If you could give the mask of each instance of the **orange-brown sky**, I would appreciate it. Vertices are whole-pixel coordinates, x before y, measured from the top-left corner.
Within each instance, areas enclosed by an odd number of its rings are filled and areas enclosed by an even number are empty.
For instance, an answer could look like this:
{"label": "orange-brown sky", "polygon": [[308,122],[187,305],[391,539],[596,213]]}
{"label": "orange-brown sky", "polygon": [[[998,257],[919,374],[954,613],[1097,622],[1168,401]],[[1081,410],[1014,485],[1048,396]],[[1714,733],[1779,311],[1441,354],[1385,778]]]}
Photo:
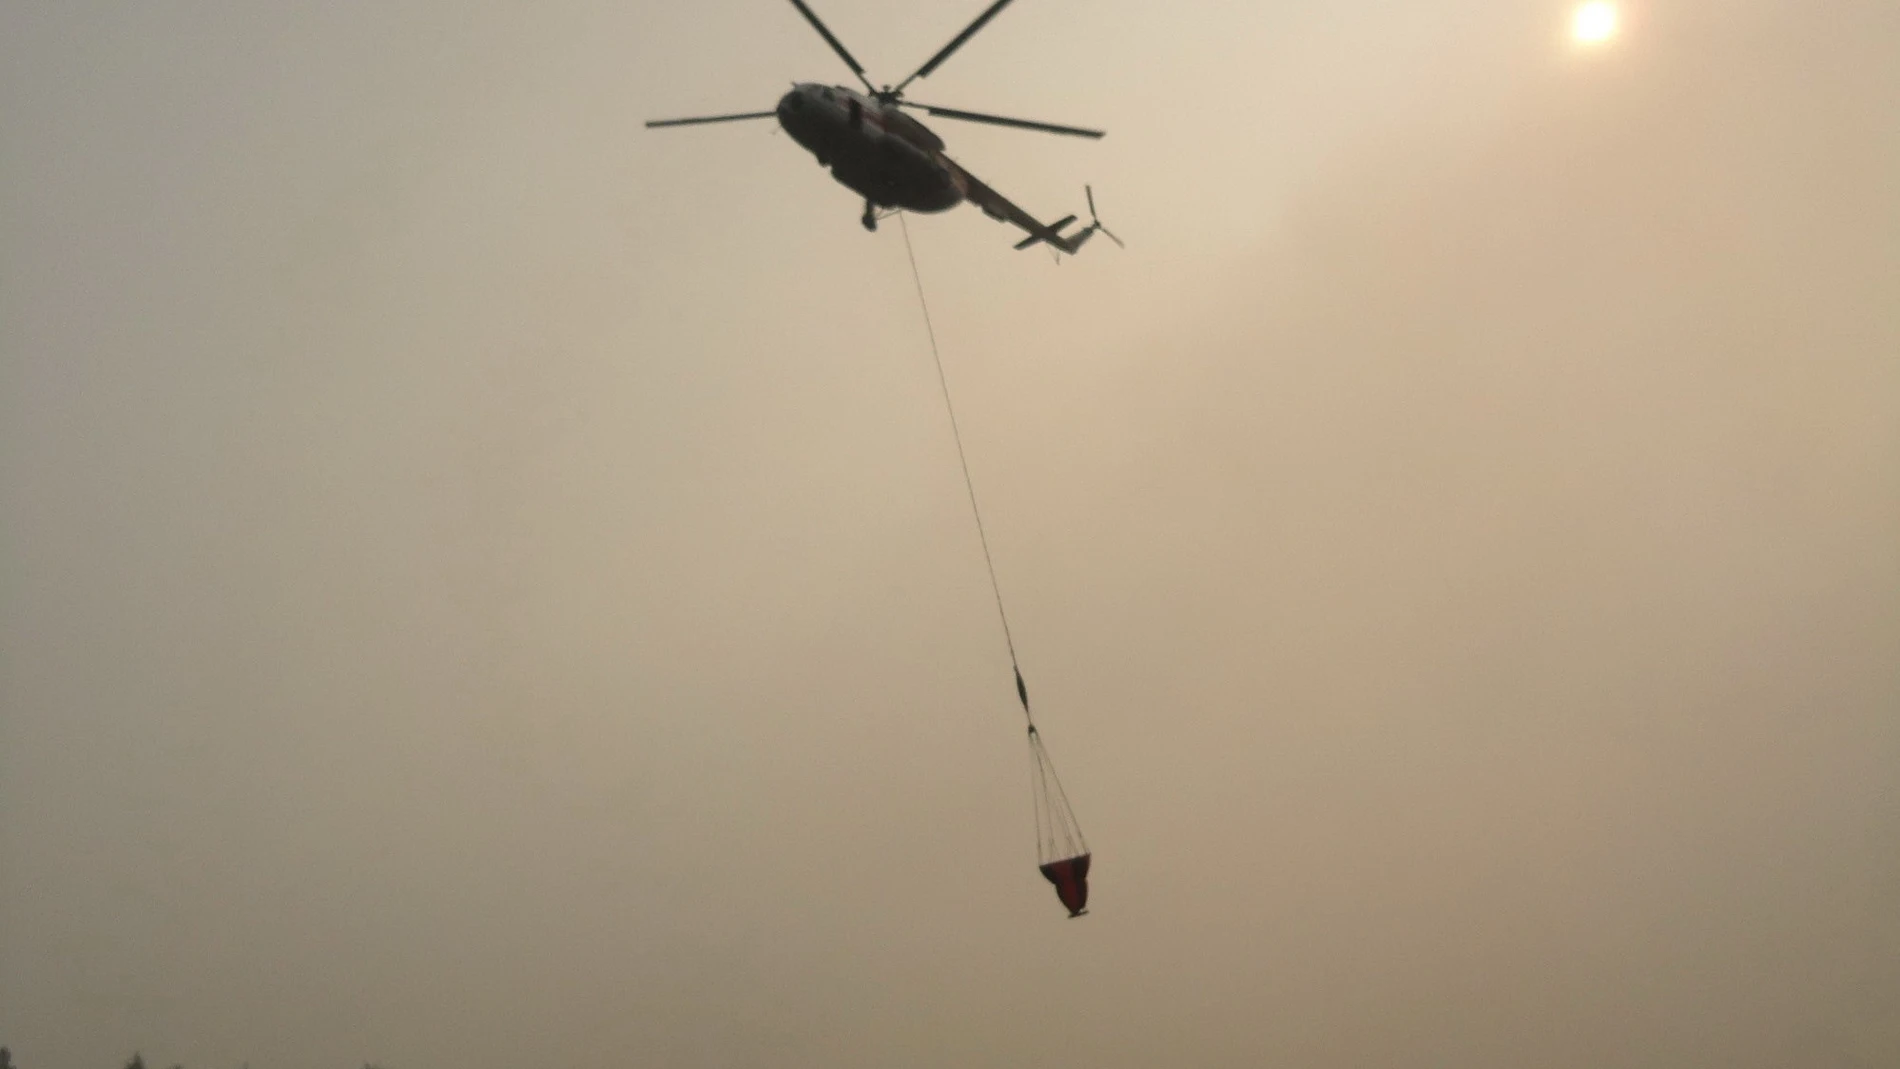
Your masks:
{"label": "orange-brown sky", "polygon": [[[897,227],[861,232],[856,201],[769,123],[647,132],[644,118],[768,107],[789,81],[848,76],[787,3],[486,5],[15,4],[0,11],[0,1039],[23,1069],[111,1068],[132,1052],[198,1069],[544,1064],[730,1066],[1885,1067],[1900,1064],[1900,13],[1885,0],[1625,2],[1614,42],[1575,49],[1564,2],[1018,2],[912,94],[921,101],[1110,129],[1100,144],[939,122],[958,160],[1045,219],[1079,209],[1085,180],[1128,251],[1100,244],[1058,267],[970,208],[910,222],[1027,678],[1097,859],[1092,915],[1069,922],[1035,870],[1020,718]],[[822,0],[817,9],[877,78],[898,79],[978,12],[976,0]]]}

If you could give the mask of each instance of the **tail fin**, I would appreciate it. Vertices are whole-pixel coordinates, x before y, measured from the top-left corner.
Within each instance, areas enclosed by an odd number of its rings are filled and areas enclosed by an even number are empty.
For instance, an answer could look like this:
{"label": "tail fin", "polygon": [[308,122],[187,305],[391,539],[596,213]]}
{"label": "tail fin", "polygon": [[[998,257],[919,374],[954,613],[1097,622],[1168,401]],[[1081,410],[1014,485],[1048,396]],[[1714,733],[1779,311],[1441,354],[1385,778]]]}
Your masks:
{"label": "tail fin", "polygon": [[1099,225],[1093,224],[1067,237],[1063,243],[1056,246],[1061,252],[1073,255],[1100,229]]}
{"label": "tail fin", "polygon": [[1072,255],[1098,231],[1104,234],[1119,247],[1125,248],[1123,242],[1104,226],[1097,215],[1092,193],[1092,187],[1085,185],[1085,194],[1091,216],[1091,223],[1066,239],[1055,247]]}

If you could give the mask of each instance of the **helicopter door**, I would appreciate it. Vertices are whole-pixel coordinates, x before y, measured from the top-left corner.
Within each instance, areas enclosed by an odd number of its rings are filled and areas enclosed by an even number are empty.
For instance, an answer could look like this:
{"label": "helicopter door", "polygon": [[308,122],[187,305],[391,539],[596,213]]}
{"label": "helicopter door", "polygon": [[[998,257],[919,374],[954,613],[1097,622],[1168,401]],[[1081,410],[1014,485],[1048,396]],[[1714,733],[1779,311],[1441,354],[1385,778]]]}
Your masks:
{"label": "helicopter door", "polygon": [[863,110],[860,101],[851,97],[848,101],[849,119],[849,125],[853,130],[861,128],[863,120]]}

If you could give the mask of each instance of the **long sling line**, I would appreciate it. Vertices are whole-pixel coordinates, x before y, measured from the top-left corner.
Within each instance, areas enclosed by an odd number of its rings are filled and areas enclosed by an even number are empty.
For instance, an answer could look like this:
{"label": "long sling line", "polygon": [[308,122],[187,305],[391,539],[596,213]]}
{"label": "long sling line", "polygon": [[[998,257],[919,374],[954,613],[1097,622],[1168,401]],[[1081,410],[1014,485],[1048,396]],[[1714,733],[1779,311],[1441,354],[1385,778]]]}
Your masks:
{"label": "long sling line", "polygon": [[979,538],[1014,675],[1017,690],[1032,734],[1034,725],[1026,690],[1013,640],[995,567],[957,420],[943,364],[904,213],[899,212],[898,216],[905,240],[907,256],[922,311],[928,339],[953,435],[954,442]]}

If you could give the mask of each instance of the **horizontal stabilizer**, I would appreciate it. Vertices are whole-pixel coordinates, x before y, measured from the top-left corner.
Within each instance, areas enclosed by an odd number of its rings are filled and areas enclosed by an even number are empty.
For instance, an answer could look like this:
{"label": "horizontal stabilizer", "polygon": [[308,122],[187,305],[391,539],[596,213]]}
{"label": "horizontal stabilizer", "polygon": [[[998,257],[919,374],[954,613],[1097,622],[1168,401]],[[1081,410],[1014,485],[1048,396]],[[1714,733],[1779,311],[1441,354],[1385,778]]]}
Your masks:
{"label": "horizontal stabilizer", "polygon": [[[1048,229],[1052,232],[1058,234],[1068,225],[1078,218],[1072,214],[1050,225]],[[1026,249],[1045,240],[1042,235],[1033,235],[1014,245],[1015,250]]]}

